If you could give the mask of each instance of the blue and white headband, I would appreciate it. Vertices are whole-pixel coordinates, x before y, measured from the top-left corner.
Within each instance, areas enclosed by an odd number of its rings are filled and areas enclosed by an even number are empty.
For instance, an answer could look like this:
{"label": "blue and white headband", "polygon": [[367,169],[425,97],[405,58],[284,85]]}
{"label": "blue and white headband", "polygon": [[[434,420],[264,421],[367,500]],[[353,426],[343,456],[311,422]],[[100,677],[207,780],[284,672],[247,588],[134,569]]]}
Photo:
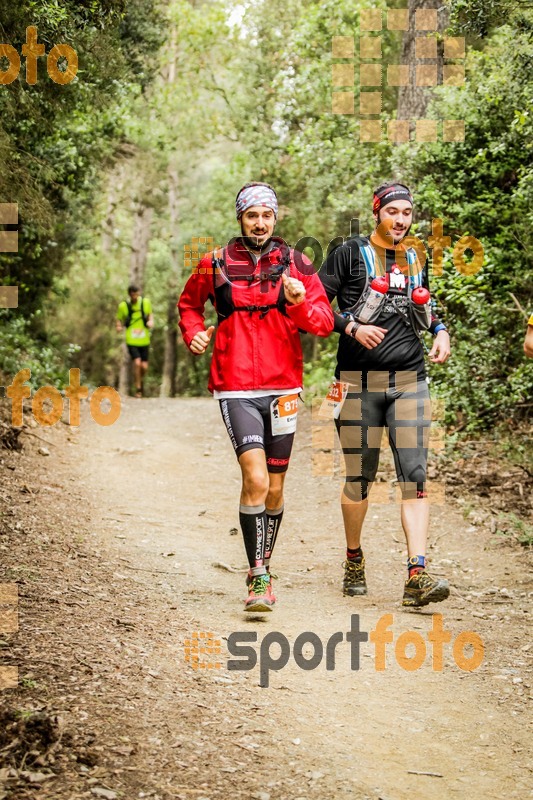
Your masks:
{"label": "blue and white headband", "polygon": [[242,188],[238,194],[236,200],[236,215],[239,220],[241,216],[248,208],[254,206],[263,206],[271,208],[277,218],[278,211],[278,203],[276,194],[273,189],[266,185],[262,184],[258,184]]}

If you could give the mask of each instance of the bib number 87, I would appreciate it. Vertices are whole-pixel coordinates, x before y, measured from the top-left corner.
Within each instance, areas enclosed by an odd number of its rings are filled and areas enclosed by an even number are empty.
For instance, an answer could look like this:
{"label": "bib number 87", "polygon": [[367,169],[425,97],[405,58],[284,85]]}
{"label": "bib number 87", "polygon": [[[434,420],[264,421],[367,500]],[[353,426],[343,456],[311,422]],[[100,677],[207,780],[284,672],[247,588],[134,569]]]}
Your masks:
{"label": "bib number 87", "polygon": [[289,414],[297,411],[298,407],[298,399],[297,397],[293,399],[283,402],[283,407],[285,414]]}

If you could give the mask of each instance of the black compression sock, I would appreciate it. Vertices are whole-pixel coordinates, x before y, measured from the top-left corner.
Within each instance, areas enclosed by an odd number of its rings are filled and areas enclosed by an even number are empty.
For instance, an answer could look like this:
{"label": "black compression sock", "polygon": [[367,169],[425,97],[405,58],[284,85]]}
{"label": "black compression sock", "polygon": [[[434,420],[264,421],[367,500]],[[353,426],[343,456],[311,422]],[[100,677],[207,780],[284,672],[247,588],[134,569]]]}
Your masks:
{"label": "black compression sock", "polygon": [[263,565],[263,556],[265,540],[266,522],[265,508],[264,504],[260,506],[250,506],[240,505],[239,512],[239,517],[249,564],[251,568],[259,567]]}
{"label": "black compression sock", "polygon": [[266,509],[266,532],[264,554],[264,559],[265,565],[268,565],[273,552],[283,515],[284,507],[283,505],[280,510],[276,510]]}

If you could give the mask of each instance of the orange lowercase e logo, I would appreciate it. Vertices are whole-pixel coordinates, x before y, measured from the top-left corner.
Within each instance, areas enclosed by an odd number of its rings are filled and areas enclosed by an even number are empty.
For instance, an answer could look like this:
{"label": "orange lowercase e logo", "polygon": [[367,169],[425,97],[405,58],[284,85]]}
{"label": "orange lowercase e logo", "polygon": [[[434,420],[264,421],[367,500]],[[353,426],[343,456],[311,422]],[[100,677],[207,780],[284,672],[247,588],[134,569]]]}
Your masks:
{"label": "orange lowercase e logo", "polygon": [[189,639],[185,639],[185,661],[189,663],[193,669],[220,669],[222,665],[221,661],[216,661],[201,659],[200,656],[219,656],[221,652],[221,641],[214,638],[214,634],[210,632],[200,632],[194,631]]}

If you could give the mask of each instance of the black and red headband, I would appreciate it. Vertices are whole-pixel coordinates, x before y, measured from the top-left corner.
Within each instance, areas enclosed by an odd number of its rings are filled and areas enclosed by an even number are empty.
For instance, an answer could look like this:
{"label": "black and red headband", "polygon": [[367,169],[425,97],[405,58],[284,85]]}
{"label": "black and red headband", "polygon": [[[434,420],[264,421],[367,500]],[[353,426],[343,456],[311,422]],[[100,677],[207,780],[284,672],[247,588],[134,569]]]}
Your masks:
{"label": "black and red headband", "polygon": [[394,184],[382,190],[378,193],[374,194],[373,199],[373,213],[377,212],[386,205],[394,201],[401,200],[406,200],[413,205],[413,199],[411,193],[407,187],[402,184]]}

